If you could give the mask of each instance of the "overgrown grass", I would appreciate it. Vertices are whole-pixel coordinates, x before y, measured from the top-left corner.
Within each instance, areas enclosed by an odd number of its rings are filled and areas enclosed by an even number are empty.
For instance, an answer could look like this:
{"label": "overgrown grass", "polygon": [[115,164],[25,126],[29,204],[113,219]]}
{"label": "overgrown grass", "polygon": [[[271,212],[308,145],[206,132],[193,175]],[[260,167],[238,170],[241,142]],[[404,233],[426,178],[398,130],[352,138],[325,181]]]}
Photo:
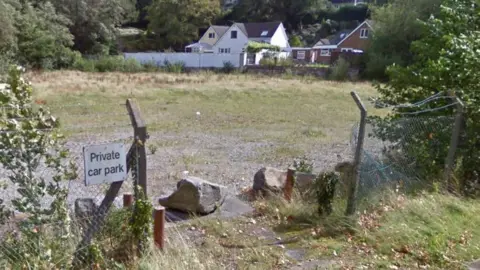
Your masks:
{"label": "overgrown grass", "polygon": [[464,269],[465,264],[480,258],[480,201],[464,199],[448,195],[434,194],[426,194],[410,197],[395,193],[384,193],[381,198],[372,198],[373,203],[361,206],[362,212],[351,218],[347,218],[343,215],[344,201],[337,198],[333,214],[327,217],[316,216],[316,206],[311,201],[297,197],[293,204],[280,198],[257,202],[257,209],[274,221],[272,225],[277,232],[288,235],[295,235],[301,239],[299,246],[310,251],[311,258],[335,258],[344,266],[357,266],[362,265],[371,269],[417,269],[423,267],[438,269]]}
{"label": "overgrown grass", "polygon": [[[167,130],[176,132],[189,131],[199,131],[213,133],[238,133],[240,137],[248,138],[253,141],[270,139],[287,143],[344,141],[349,138],[351,125],[359,118],[358,111],[350,95],[350,91],[355,90],[365,99],[376,94],[375,90],[367,83],[341,83],[300,78],[286,80],[278,78],[240,74],[215,74],[210,72],[195,74],[139,73],[132,74],[116,73],[87,73],[69,71],[30,74],[37,100],[51,107],[52,111],[60,117],[61,124],[65,127],[109,123],[114,121],[128,124],[128,116],[111,114],[125,112],[124,102],[127,97],[136,98],[149,125],[149,130]],[[62,106],[76,103],[80,106]]]}

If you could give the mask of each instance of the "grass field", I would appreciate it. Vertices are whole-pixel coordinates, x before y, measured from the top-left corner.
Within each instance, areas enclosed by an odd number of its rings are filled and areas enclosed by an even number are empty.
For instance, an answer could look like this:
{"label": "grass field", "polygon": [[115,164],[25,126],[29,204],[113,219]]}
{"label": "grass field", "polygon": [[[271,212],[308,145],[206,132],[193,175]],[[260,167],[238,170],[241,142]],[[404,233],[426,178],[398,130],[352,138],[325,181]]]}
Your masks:
{"label": "grass field", "polygon": [[[149,195],[153,198],[174,188],[180,172],[187,169],[192,174],[226,186],[235,194],[244,186],[251,186],[254,173],[264,165],[287,168],[295,157],[304,156],[315,161],[315,171],[323,170],[348,157],[351,151],[349,144],[352,126],[360,117],[349,91],[355,91],[365,100],[377,93],[369,83],[338,83],[307,78],[277,78],[243,75],[146,73],[142,74],[62,72],[28,73],[35,90],[36,103],[47,105],[60,120],[70,143],[78,146],[122,139],[132,135],[124,104],[128,97],[137,101],[147,122],[150,135],[148,163]],[[256,210],[252,215],[230,220],[196,219],[189,223],[167,228],[167,248],[162,252],[153,252],[139,262],[139,269],[464,269],[465,263],[478,258],[480,253],[479,202],[438,194],[422,194],[412,198],[394,192],[372,201],[365,211],[350,219],[343,217],[344,201],[336,201],[334,214],[327,218],[318,218],[315,203],[295,197],[293,204],[277,198],[269,201],[257,201],[254,205]]]}
{"label": "grass field", "polygon": [[124,104],[128,97],[136,100],[148,125],[150,135],[149,146],[149,173],[151,180],[149,184],[153,186],[151,196],[157,196],[161,193],[166,193],[175,187],[178,173],[187,170],[193,174],[230,187],[234,191],[251,184],[254,173],[263,166],[288,167],[295,157],[305,156],[315,161],[316,170],[322,170],[339,161],[337,155],[346,155],[350,153],[348,145],[352,126],[359,118],[359,112],[350,95],[350,91],[355,91],[365,99],[376,94],[370,83],[339,83],[306,78],[287,79],[247,75],[226,75],[210,73],[188,74],[147,73],[139,74],[107,73],[86,73],[69,71],[28,74],[35,88],[36,102],[47,105],[60,120],[65,132],[77,145],[90,144],[124,138],[132,133]]}

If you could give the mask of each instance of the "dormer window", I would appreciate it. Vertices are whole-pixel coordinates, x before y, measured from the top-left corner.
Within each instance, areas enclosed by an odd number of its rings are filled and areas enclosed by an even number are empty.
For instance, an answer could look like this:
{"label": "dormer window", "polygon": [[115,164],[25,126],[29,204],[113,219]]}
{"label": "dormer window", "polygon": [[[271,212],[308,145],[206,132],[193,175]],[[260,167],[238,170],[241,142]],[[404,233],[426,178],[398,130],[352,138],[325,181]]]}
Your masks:
{"label": "dormer window", "polygon": [[367,30],[369,29],[363,28],[365,29],[361,29],[360,32],[360,38],[364,39],[368,38],[369,31]]}
{"label": "dormer window", "polygon": [[231,31],[231,39],[237,39],[237,31]]}
{"label": "dormer window", "polygon": [[268,35],[268,31],[263,31],[261,34],[262,38],[264,36],[267,36]]}
{"label": "dormer window", "polygon": [[215,38],[215,33],[209,33],[208,37],[211,38]]}

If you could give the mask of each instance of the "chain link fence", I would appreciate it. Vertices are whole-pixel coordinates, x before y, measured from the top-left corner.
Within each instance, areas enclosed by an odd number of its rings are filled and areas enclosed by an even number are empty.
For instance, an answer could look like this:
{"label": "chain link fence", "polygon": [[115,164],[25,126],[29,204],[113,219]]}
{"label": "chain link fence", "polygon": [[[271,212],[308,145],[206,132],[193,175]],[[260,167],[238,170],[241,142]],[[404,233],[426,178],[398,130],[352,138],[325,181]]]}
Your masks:
{"label": "chain link fence", "polygon": [[[68,192],[67,199],[68,217],[64,222],[50,223],[35,221],[43,225],[30,228],[31,232],[25,231],[25,226],[29,226],[27,222],[31,217],[25,214],[14,204],[14,200],[22,200],[22,191],[7,181],[13,175],[3,167],[0,171],[1,176],[6,182],[4,189],[0,191],[0,199],[3,203],[5,210],[13,213],[5,224],[0,225],[0,268],[35,268],[52,269],[59,266],[70,267],[74,259],[79,259],[79,268],[108,268],[114,264],[113,257],[117,261],[128,261],[131,256],[128,245],[128,234],[124,233],[128,224],[128,211],[123,208],[121,194],[134,192],[134,183],[131,173],[123,184],[111,208],[107,213],[104,222],[94,217],[96,211],[102,212],[108,209],[100,209],[110,184],[85,186],[85,172],[83,156],[83,146],[113,143],[122,143],[127,150],[133,143],[133,129],[125,104],[114,104],[98,103],[96,104],[73,104],[51,105],[47,106],[50,111],[60,122],[60,133],[65,135],[65,146],[76,168],[76,176],[74,180],[59,182],[59,187]],[[48,185],[54,184],[55,171],[43,164],[32,172],[38,179],[43,178]],[[94,226],[96,222],[101,223],[90,245],[83,247],[80,244],[90,226]],[[54,201],[52,196],[43,196],[41,203],[43,208],[47,208]],[[27,265],[34,262],[43,263],[38,265]]]}
{"label": "chain link fence", "polygon": [[[411,112],[402,114],[398,112],[395,118],[388,117],[384,118],[374,117],[367,118],[360,163],[358,169],[359,178],[357,190],[357,197],[358,201],[367,200],[374,194],[379,194],[384,190],[394,190],[404,192],[416,191],[432,187],[444,181],[444,175],[449,156],[449,150],[455,152],[455,145],[451,145],[452,136],[455,136],[455,114],[447,108],[456,105],[455,101],[446,106],[435,106],[435,102],[439,99],[437,95],[418,103],[422,106],[411,105],[384,106],[385,109],[410,108]],[[360,135],[359,123],[353,125],[350,143],[352,152],[355,152]],[[431,107],[425,110],[423,106]]]}

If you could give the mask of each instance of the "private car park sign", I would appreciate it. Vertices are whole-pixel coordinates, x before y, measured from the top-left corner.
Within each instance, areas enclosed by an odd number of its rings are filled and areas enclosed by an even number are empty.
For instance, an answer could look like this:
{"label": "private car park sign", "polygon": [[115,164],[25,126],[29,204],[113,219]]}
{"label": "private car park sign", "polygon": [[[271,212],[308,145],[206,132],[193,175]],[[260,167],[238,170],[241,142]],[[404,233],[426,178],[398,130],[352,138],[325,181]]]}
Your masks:
{"label": "private car park sign", "polygon": [[127,176],[125,144],[119,143],[112,143],[109,144],[85,146],[83,149],[84,159],[84,166],[85,184],[86,186],[103,184],[117,182],[126,180]]}

